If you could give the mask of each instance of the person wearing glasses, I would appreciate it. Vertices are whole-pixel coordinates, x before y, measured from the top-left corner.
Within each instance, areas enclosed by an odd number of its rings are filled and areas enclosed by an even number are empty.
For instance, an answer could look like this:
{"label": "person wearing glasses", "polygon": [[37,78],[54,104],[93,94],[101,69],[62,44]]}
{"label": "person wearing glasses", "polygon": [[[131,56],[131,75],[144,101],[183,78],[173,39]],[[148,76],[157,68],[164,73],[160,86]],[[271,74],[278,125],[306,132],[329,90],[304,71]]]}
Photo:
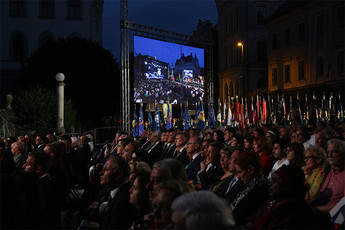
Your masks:
{"label": "person wearing glasses", "polygon": [[305,155],[304,159],[305,163],[305,168],[309,170],[310,170],[311,174],[306,178],[305,184],[307,184],[309,188],[304,199],[309,203],[314,200],[319,193],[322,186],[325,180],[326,174],[327,174],[325,168],[327,167],[328,161],[326,154],[326,153],[323,149],[319,147],[314,146],[309,148],[305,151]]}

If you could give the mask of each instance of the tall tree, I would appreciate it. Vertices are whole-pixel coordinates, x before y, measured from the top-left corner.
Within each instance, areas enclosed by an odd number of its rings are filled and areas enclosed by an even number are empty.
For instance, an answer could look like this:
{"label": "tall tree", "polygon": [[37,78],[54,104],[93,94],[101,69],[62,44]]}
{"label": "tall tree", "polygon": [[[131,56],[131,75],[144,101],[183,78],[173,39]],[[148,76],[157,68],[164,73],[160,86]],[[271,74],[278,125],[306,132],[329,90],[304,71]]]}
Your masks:
{"label": "tall tree", "polygon": [[119,115],[121,102],[120,99],[121,94],[120,85],[120,75],[118,63],[110,51],[104,49],[101,45],[85,39],[77,38],[70,38],[68,39],[59,39],[55,42],[50,42],[45,44],[34,52],[27,62],[17,83],[17,86],[22,89],[39,84],[50,90],[55,90],[56,86],[55,75],[60,72],[64,73],[65,77],[65,98],[73,101],[77,110],[77,121],[84,123],[88,123],[96,126],[102,117],[108,115]]}

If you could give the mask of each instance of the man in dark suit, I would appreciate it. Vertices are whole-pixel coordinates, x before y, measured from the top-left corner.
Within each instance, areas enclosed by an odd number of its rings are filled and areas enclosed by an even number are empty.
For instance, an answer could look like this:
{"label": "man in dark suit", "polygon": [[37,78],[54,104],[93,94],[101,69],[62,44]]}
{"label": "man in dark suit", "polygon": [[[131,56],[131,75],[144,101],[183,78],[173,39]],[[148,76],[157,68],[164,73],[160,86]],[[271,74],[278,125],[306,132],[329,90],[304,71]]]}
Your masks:
{"label": "man in dark suit", "polygon": [[189,135],[187,133],[181,132],[179,134],[178,132],[175,138],[175,143],[176,147],[174,152],[173,157],[174,158],[182,162],[185,167],[190,161],[190,160],[187,155],[186,147],[186,143],[187,143],[189,139]]}
{"label": "man in dark suit", "polygon": [[[214,143],[210,143],[208,148],[207,155],[207,160],[201,162],[200,165],[200,169],[201,169],[198,175],[200,179],[201,185],[203,189],[209,189],[220,179],[223,174],[224,176],[224,171],[221,166],[220,161],[220,152],[221,148],[225,145],[220,142],[212,142]],[[207,161],[208,163],[205,162]]]}
{"label": "man in dark suit", "polygon": [[27,159],[25,164],[23,166],[24,172],[32,173],[36,174],[39,179],[39,182],[42,187],[43,193],[41,198],[43,203],[43,208],[39,218],[39,227],[46,229],[56,229],[60,228],[60,214],[61,210],[59,206],[56,191],[54,190],[50,180],[48,177],[47,172],[51,161],[51,157],[43,151],[36,151],[31,153],[30,153]]}
{"label": "man in dark suit", "polygon": [[44,148],[48,140],[47,140],[46,136],[42,135],[37,135],[35,141],[36,148],[35,150],[43,151]]}
{"label": "man in dark suit", "polygon": [[188,158],[189,156],[190,162],[186,167],[187,176],[189,181],[193,182],[195,184],[197,180],[196,176],[200,169],[200,164],[204,159],[201,155],[200,149],[201,145],[201,141],[202,141],[200,137],[195,136],[191,138],[190,139],[187,144],[187,145],[186,149],[187,153]]}
{"label": "man in dark suit", "polygon": [[129,192],[131,185],[128,180],[130,173],[130,168],[128,164],[125,159],[119,156],[115,156],[110,158],[105,164],[102,171],[100,173],[100,184],[109,188],[110,192],[108,202],[102,203],[100,208],[103,212],[100,213],[100,229],[128,229],[131,225],[135,212],[135,208],[129,201]]}
{"label": "man in dark suit", "polygon": [[168,133],[167,143],[166,143],[167,145],[165,149],[166,150],[163,150],[162,154],[160,159],[168,158],[172,158],[175,148],[176,148],[175,143],[175,137],[177,132],[173,130]]}
{"label": "man in dark suit", "polygon": [[240,150],[235,150],[232,154],[230,158],[229,169],[232,175],[231,176],[231,180],[229,181],[227,190],[226,190],[224,195],[223,198],[225,198],[230,205],[235,199],[238,194],[245,186],[243,182],[236,176],[236,169],[235,164],[234,162],[240,153]]}
{"label": "man in dark suit", "polygon": [[162,153],[164,144],[161,140],[161,133],[160,131],[156,131],[152,133],[151,138],[151,145],[147,150],[148,155],[148,159],[151,165],[152,165],[158,160]]}

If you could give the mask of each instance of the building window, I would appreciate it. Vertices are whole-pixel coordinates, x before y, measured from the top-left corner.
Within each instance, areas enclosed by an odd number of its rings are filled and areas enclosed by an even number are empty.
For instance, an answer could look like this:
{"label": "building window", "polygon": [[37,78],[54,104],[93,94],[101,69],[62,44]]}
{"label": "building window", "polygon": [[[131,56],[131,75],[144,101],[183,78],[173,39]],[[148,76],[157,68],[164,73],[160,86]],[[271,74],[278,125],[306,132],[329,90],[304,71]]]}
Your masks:
{"label": "building window", "polygon": [[290,45],[290,29],[286,29],[284,35],[284,44],[287,45],[285,46]]}
{"label": "building window", "polygon": [[273,34],[272,37],[272,50],[274,50],[278,48],[278,43],[277,34]]}
{"label": "building window", "polygon": [[82,19],[82,1],[80,0],[68,0],[67,5],[68,3],[67,8],[68,12],[67,13],[68,19],[74,19],[78,20]]}
{"label": "building window", "polygon": [[258,7],[257,10],[257,25],[263,25],[265,24],[265,20],[267,15],[267,11],[266,7]]}
{"label": "building window", "polygon": [[286,65],[284,67],[284,75],[285,83],[290,83],[291,82],[290,79],[290,64]]}
{"label": "building window", "polygon": [[299,24],[299,41],[303,41],[305,38],[305,28],[304,23],[300,23],[302,24]]}
{"label": "building window", "polygon": [[9,13],[11,17],[26,17],[26,0],[11,0],[10,3],[10,13]]}
{"label": "building window", "polygon": [[12,54],[13,60],[18,61],[23,61],[25,57],[25,40],[24,36],[18,34],[14,36],[13,35],[12,44]]}
{"label": "building window", "polygon": [[342,51],[338,51],[337,54],[337,73],[344,73],[345,71],[344,67],[345,65],[345,54],[344,50],[340,50]]}
{"label": "building window", "polygon": [[345,24],[344,20],[345,22],[344,7],[343,5],[342,7],[338,8],[337,15],[338,13],[337,19],[338,17],[338,21],[337,25],[338,23],[338,28],[343,28]]}
{"label": "building window", "polygon": [[55,16],[55,4],[54,0],[39,0],[39,17],[42,18],[54,18]]}
{"label": "building window", "polygon": [[304,59],[303,61],[299,61],[298,64],[298,80],[304,80],[305,78],[305,66]]}
{"label": "building window", "polygon": [[277,73],[277,68],[272,68],[272,85],[277,85],[277,76],[278,78]]}
{"label": "building window", "polygon": [[258,41],[257,46],[257,56],[258,54],[257,58],[259,62],[266,62],[267,60],[267,51],[266,42],[264,41]]}
{"label": "building window", "polygon": [[324,75],[324,57],[322,56],[318,56],[316,59],[316,76],[320,76]]}
{"label": "building window", "polygon": [[317,28],[316,27],[317,33],[317,35],[323,35],[324,33],[324,15],[319,15],[321,16],[317,16],[317,20],[316,24]]}

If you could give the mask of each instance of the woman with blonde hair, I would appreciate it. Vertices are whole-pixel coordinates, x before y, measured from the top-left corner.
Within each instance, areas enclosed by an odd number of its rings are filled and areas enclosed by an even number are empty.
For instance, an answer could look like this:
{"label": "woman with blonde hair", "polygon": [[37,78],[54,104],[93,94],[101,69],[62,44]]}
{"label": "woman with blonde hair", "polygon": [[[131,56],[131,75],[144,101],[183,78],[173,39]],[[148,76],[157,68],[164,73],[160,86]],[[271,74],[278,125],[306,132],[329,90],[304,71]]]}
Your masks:
{"label": "woman with blonde hair", "polygon": [[313,146],[306,149],[305,154],[304,160],[305,162],[305,166],[304,166],[307,170],[311,171],[311,173],[306,179],[305,184],[309,184],[309,189],[306,194],[305,199],[308,203],[309,203],[314,200],[319,193],[322,186],[325,180],[325,178],[327,174],[325,170],[326,166],[327,168],[328,161],[326,153],[322,148],[315,146]]}

